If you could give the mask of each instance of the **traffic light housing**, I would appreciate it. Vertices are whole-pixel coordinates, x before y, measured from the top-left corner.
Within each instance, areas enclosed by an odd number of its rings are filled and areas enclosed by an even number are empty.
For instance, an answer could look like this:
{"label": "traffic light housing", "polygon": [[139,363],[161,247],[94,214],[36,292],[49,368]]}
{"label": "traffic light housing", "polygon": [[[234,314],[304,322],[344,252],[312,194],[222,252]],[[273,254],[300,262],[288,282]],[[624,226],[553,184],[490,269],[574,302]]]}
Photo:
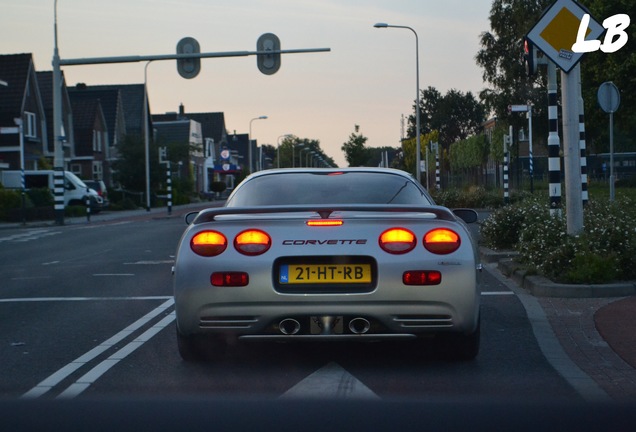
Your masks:
{"label": "traffic light housing", "polygon": [[[184,78],[191,79],[197,76],[200,71],[200,58],[181,58],[177,60],[177,69],[179,74]],[[200,47],[198,42],[196,39],[189,37],[185,37],[178,42],[177,47],[177,54],[196,54],[200,53]]]}
{"label": "traffic light housing", "polygon": [[526,37],[524,40],[524,61],[526,72],[529,77],[535,76],[537,72],[537,66],[538,62],[537,59],[537,50],[533,43]]}
{"label": "traffic light housing", "polygon": [[[271,75],[275,73],[279,70],[281,63],[281,53],[273,53],[271,54],[257,54],[257,67],[264,75]],[[257,46],[256,48],[258,52],[267,51],[280,51],[280,40],[275,34],[269,33],[261,35],[257,41]]]}

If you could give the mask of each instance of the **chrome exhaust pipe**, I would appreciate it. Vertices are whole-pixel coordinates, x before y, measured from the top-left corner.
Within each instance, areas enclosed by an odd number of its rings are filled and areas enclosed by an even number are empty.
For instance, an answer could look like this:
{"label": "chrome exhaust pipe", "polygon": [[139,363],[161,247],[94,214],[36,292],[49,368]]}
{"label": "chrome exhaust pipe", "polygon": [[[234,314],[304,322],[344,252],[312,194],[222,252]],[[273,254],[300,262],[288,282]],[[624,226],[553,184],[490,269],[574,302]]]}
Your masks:
{"label": "chrome exhaust pipe", "polygon": [[352,319],[349,323],[349,328],[352,333],[357,334],[363,334],[367,333],[370,329],[370,322],[364,318],[359,317]]}
{"label": "chrome exhaust pipe", "polygon": [[293,335],[297,334],[300,330],[300,323],[294,319],[288,318],[280,321],[278,326],[281,333],[285,335]]}

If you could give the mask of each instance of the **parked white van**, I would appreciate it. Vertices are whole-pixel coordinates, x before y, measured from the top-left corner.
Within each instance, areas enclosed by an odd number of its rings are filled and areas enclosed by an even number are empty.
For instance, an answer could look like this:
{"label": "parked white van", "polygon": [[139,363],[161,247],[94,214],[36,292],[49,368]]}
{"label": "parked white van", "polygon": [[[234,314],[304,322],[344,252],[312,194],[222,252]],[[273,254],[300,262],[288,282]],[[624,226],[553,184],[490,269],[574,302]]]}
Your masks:
{"label": "parked white van", "polygon": [[[85,205],[88,197],[91,203],[91,211],[96,212],[100,211],[103,206],[103,200],[96,191],[90,188],[78,177],[70,171],[64,171],[64,202],[65,206],[76,205]],[[25,170],[25,185],[26,189],[41,188],[49,188],[53,194],[54,190],[54,170]],[[0,171],[0,182],[6,189],[21,189],[21,171],[18,170]]]}

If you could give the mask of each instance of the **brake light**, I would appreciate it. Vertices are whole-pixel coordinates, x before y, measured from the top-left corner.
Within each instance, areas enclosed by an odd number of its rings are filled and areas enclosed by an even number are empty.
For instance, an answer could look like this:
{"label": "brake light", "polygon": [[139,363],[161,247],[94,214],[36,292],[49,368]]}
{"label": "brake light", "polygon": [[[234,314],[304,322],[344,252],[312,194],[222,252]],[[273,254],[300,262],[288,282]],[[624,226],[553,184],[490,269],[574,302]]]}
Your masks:
{"label": "brake light", "polygon": [[203,231],[196,234],[191,240],[190,245],[192,251],[201,256],[210,257],[216,256],[224,252],[227,246],[227,240],[224,235],[216,231]]}
{"label": "brake light", "polygon": [[460,236],[455,232],[449,229],[443,228],[438,228],[428,232],[424,237],[424,247],[430,252],[437,254],[449,254],[457,250],[461,244]]}
{"label": "brake light", "polygon": [[211,274],[210,281],[213,286],[224,287],[234,287],[247,286],[249,283],[249,277],[248,273],[242,272],[215,272]]}
{"label": "brake light", "polygon": [[252,256],[263,254],[271,247],[271,238],[266,232],[254,229],[250,229],[242,232],[237,235],[234,241],[234,245],[237,251],[245,255]]}
{"label": "brake light", "polygon": [[409,230],[402,228],[393,228],[383,232],[379,238],[379,246],[385,251],[392,254],[403,254],[408,252],[415,248],[416,244],[416,236]]}
{"label": "brake light", "polygon": [[344,225],[342,220],[337,220],[333,219],[333,220],[316,219],[314,220],[309,220],[306,222],[307,226],[314,227],[336,226],[340,226]]}
{"label": "brake light", "polygon": [[413,271],[408,271],[403,273],[403,283],[406,285],[418,285],[422,286],[439,285],[441,282],[442,277],[441,272],[437,271],[429,271],[415,270]]}

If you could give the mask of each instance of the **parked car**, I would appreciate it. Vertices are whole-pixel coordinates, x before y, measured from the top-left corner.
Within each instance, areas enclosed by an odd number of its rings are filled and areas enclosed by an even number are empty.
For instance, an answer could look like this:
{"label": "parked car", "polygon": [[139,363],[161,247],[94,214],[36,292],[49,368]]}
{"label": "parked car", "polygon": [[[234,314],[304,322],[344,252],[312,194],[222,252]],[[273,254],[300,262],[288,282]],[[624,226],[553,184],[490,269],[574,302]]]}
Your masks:
{"label": "parked car", "polygon": [[345,169],[291,169],[267,170],[251,175],[236,188],[223,208],[212,208],[190,215],[194,218],[181,239],[174,267],[174,291],[179,351],[184,360],[217,359],[230,340],[310,341],[339,340],[421,340],[424,344],[433,336],[445,341],[453,358],[471,360],[479,353],[480,319],[479,263],[475,245],[466,224],[477,220],[476,212],[468,209],[451,210],[436,205],[428,193],[408,174],[397,170],[373,168]]}
{"label": "parked car", "polygon": [[90,188],[96,191],[99,196],[102,197],[103,201],[102,208],[108,208],[109,204],[108,193],[105,183],[101,180],[84,180],[84,183]]}

